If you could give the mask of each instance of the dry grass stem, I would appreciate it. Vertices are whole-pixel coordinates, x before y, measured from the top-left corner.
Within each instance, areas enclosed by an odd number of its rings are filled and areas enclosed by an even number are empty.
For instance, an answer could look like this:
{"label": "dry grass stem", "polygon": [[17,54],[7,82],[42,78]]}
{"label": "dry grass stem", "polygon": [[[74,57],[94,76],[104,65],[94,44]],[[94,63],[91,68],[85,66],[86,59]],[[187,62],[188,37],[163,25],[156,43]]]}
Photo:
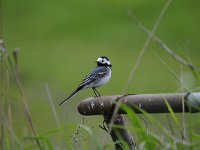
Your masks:
{"label": "dry grass stem", "polygon": [[55,108],[55,104],[53,102],[52,96],[48,85],[46,82],[45,87],[48,97],[48,100],[50,104],[53,115],[56,122],[58,128],[61,127],[61,126],[57,112]]}
{"label": "dry grass stem", "polygon": [[12,117],[11,108],[9,104],[8,111],[8,118],[9,116],[7,123],[6,121],[6,125],[12,139],[11,138],[12,142],[11,141],[12,145],[12,148],[15,149],[16,147],[14,145],[14,140],[16,142],[20,149],[20,150],[24,150],[24,148],[20,141],[14,132],[12,122]]}
{"label": "dry grass stem", "polygon": [[191,70],[196,71],[199,73],[200,73],[200,68],[195,67],[191,62],[186,60],[178,55],[171,49],[169,48],[165,42],[154,33],[150,32],[140,21],[131,11],[129,8],[128,13],[128,14],[132,19],[138,26],[141,29],[148,35],[151,33],[152,33],[152,37],[151,35],[152,40],[156,41],[164,51],[165,51],[170,55],[177,61],[183,65],[190,68]]}
{"label": "dry grass stem", "polygon": [[[3,6],[2,7],[3,3],[2,5],[3,1],[2,3],[3,0],[0,0],[0,40],[3,39],[3,8],[2,10]],[[1,48],[0,47],[0,49],[1,49]]]}
{"label": "dry grass stem", "polygon": [[[19,72],[18,72],[17,68],[17,64],[13,64],[13,63],[9,56],[8,55],[8,60],[9,62],[14,75],[15,80],[21,96],[24,107],[25,113],[26,116],[32,132],[35,137],[37,137],[36,134],[36,132],[33,124],[31,115],[29,109],[26,98],[24,92],[21,79],[20,78]],[[38,146],[38,148],[42,149],[41,145],[38,139],[37,138],[35,139]],[[17,51],[14,51],[13,54],[13,58],[16,59],[17,59]],[[17,62],[17,60],[14,60],[14,62]]]}
{"label": "dry grass stem", "polygon": [[172,76],[173,74],[175,78],[182,84],[183,88],[189,92],[192,92],[180,78],[170,67],[160,56],[156,55],[156,56],[160,61],[163,65],[165,65],[168,70],[172,73]]}
{"label": "dry grass stem", "polygon": [[139,54],[132,68],[127,81],[125,85],[124,89],[122,93],[124,94],[126,91],[136,71],[142,59],[147,48],[150,43],[151,40],[154,35],[155,32],[158,27],[160,22],[164,15],[171,2],[171,0],[167,0],[166,4],[165,4],[160,13],[157,19],[154,24],[153,28],[152,29],[148,34],[148,36],[142,48],[141,49]]}
{"label": "dry grass stem", "polygon": [[[158,27],[159,24],[165,13],[171,2],[171,0],[168,0],[162,9],[156,21],[155,22],[151,32],[148,35],[147,39],[144,44],[140,51],[139,55],[136,60],[133,66],[133,68],[132,68],[127,81],[125,84],[125,86],[122,93],[126,93],[125,92],[127,89],[139,65],[146,50],[150,42],[152,37],[154,34],[154,33]],[[119,104],[118,102],[113,113],[112,117],[110,121],[110,125],[108,129],[108,133],[110,134],[112,127],[113,126],[115,117],[119,109]],[[107,140],[107,138],[104,139]]]}
{"label": "dry grass stem", "polygon": [[[186,122],[185,117],[186,119],[185,112],[185,108],[184,97],[182,100],[182,111],[183,109],[182,116],[182,120],[183,134],[183,139],[182,137],[183,141],[187,141],[187,133],[186,126]],[[181,81],[181,90],[183,93],[184,87],[182,84],[183,82],[184,84],[183,75],[183,66],[181,65],[180,79]]]}
{"label": "dry grass stem", "polygon": [[[1,72],[0,77],[0,88],[1,86],[0,91],[0,135],[1,133],[0,138],[0,149],[4,150],[4,142],[6,141],[5,138],[5,117],[6,119],[5,112],[5,103],[6,91],[5,86],[6,88],[6,64],[4,55],[0,55],[0,74]],[[4,47],[3,42],[4,41],[0,39],[1,40],[0,43],[0,50],[1,50],[0,52],[2,52],[2,51]]]}

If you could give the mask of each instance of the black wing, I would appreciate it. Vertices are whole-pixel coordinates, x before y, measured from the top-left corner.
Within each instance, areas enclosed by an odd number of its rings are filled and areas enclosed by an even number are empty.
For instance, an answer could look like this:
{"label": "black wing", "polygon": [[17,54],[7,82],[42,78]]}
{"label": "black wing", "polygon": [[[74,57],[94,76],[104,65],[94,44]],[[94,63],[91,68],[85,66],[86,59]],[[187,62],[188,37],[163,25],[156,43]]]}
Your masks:
{"label": "black wing", "polygon": [[78,87],[81,87],[91,83],[91,82],[95,82],[94,81],[99,79],[103,77],[107,74],[107,70],[105,69],[100,69],[98,70],[96,69],[94,70],[83,79],[81,83]]}

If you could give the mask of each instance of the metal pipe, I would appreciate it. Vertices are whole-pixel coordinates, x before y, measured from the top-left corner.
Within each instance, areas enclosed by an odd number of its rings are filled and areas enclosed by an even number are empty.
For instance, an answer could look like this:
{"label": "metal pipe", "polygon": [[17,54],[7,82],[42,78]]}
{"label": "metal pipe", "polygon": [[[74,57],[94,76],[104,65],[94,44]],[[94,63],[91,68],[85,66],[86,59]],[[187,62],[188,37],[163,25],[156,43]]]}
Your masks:
{"label": "metal pipe", "polygon": [[[133,140],[133,138],[129,131],[124,128],[115,128],[109,125],[111,124],[110,122],[112,119],[112,115],[104,115],[104,121],[106,122],[108,130],[110,128],[111,128],[110,133],[112,139],[115,146],[115,149],[117,150],[121,150],[125,149],[123,147],[123,142],[124,142],[128,145],[130,150],[135,150],[136,148],[135,149],[135,144]],[[125,127],[126,125],[124,115],[120,114],[117,114],[114,119],[114,120],[113,124],[116,125],[123,126]]]}
{"label": "metal pipe", "polygon": [[[165,100],[168,102],[175,113],[186,112],[200,112],[200,92],[195,92],[193,93],[180,93],[158,94],[147,94],[125,95],[111,96],[91,97],[84,100],[79,104],[78,109],[79,113],[83,115],[91,115],[112,114],[114,103],[115,101],[119,101],[131,107],[135,112],[136,113],[142,113],[136,108],[138,107],[144,110],[149,113],[169,113]],[[124,110],[119,109],[118,114],[125,114]]]}

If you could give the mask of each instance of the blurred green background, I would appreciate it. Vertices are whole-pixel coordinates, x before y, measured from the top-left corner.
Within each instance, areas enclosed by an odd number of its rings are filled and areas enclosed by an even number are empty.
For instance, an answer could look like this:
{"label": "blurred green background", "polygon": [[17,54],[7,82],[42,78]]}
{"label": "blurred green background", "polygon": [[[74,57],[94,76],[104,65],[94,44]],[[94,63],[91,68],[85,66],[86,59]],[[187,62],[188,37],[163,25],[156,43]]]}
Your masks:
{"label": "blurred green background", "polygon": [[[150,31],[166,2],[166,0],[159,0],[155,1],[151,0],[98,0],[94,1],[88,0],[56,0],[43,1],[37,0],[32,1],[22,0],[3,0],[3,35],[7,50],[11,53],[13,49],[19,48],[19,66],[24,86],[25,94],[27,98],[34,124],[38,133],[42,133],[52,129],[57,128],[48,100],[47,92],[44,85],[48,83],[55,105],[62,126],[69,125],[74,125],[77,127],[82,117],[77,111],[77,106],[80,101],[88,97],[93,96],[92,90],[86,90],[81,92],[61,107],[57,106],[61,101],[73,91],[83,78],[95,65],[94,61],[100,56],[105,56],[109,57],[113,66],[113,72],[111,80],[106,86],[99,88],[99,92],[103,95],[121,94],[127,80],[130,72],[140,51],[143,46],[147,36],[136,24],[128,14],[129,8]],[[172,49],[179,55],[187,59],[190,59],[195,66],[200,66],[200,44],[199,40],[200,34],[200,1],[190,0],[173,0],[161,21],[156,33]],[[199,85],[189,69],[183,67],[163,50],[159,46],[156,42],[152,41],[145,53],[137,70],[130,84],[126,93],[155,93],[180,92],[182,87],[180,82],[173,75],[160,61],[157,56],[161,57],[174,71],[179,77],[182,73],[184,83],[192,90],[199,90]],[[17,135],[22,138],[26,133],[27,126],[25,116],[23,116],[23,106],[19,95],[16,86],[13,86],[12,102],[11,103],[14,126]],[[103,117],[86,117],[86,125],[90,126],[96,134],[99,141],[107,134],[97,126],[102,123]],[[64,135],[66,140],[70,140],[72,134],[75,133],[75,129],[69,129]],[[59,138],[55,139],[55,135],[51,137],[55,143],[60,143]]]}

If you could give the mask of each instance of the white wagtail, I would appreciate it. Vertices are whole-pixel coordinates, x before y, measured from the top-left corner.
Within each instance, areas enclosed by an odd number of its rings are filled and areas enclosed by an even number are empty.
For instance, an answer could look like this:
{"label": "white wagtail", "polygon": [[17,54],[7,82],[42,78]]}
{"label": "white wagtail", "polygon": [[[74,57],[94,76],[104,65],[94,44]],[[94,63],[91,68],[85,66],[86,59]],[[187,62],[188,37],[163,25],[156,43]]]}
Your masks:
{"label": "white wagtail", "polygon": [[111,72],[112,72],[111,68],[112,66],[108,58],[103,56],[97,59],[97,66],[84,78],[75,91],[70,94],[66,99],[62,101],[59,105],[61,105],[66,101],[72,97],[78,92],[83,89],[90,88],[92,88],[94,93],[96,97],[99,96],[101,96],[99,92],[95,89],[107,83],[111,77]]}

